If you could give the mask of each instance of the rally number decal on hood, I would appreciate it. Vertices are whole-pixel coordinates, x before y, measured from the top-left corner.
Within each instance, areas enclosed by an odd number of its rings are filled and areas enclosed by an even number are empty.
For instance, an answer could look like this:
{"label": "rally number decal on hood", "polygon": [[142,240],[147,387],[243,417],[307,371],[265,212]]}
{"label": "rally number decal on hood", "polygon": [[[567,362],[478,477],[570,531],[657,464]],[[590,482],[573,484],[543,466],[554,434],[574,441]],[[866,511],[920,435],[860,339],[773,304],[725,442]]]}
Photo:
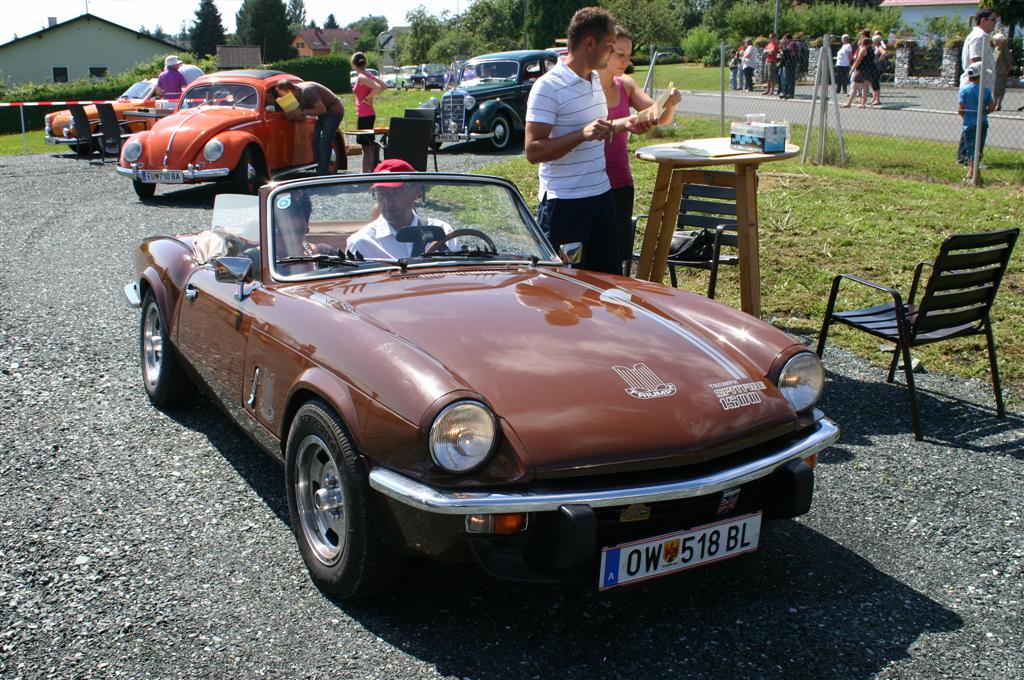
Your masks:
{"label": "rally number decal on hood", "polygon": [[631,368],[623,366],[613,366],[613,370],[630,386],[624,391],[631,396],[642,400],[673,396],[677,390],[674,384],[664,382],[654,374],[649,367],[642,363],[636,363]]}

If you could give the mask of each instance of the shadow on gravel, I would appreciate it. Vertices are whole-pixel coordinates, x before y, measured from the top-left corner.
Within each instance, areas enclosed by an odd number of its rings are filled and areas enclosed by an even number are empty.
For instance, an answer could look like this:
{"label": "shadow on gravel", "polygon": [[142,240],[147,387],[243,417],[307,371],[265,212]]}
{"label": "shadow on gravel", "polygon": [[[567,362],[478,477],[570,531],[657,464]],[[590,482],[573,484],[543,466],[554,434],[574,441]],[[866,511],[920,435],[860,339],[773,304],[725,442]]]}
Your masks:
{"label": "shadow on gravel", "polygon": [[761,552],[652,583],[599,594],[594,584],[573,586],[520,586],[492,581],[475,569],[426,565],[407,579],[402,593],[338,606],[372,633],[418,659],[435,665],[441,675],[478,678],[613,677],[691,677],[865,678],[908,656],[908,649],[921,635],[957,630],[964,624],[958,615],[877,569],[852,551],[795,521],[766,525]]}
{"label": "shadow on gravel", "polygon": [[[920,413],[926,442],[987,454],[1005,455],[1024,460],[1024,416],[1009,411],[1004,419],[995,414],[995,402],[992,392],[986,393],[988,403],[974,403],[952,395],[936,391],[935,387],[945,390],[949,384],[931,385],[927,374],[915,375]],[[842,445],[872,445],[876,436],[905,436],[909,445],[914,443],[907,386],[899,379],[893,384],[885,383],[885,369],[879,369],[878,379],[856,379],[827,370],[827,382],[821,408],[839,422],[842,432],[838,449],[826,451],[822,458],[823,462],[842,462],[828,460],[833,456],[843,456]]]}

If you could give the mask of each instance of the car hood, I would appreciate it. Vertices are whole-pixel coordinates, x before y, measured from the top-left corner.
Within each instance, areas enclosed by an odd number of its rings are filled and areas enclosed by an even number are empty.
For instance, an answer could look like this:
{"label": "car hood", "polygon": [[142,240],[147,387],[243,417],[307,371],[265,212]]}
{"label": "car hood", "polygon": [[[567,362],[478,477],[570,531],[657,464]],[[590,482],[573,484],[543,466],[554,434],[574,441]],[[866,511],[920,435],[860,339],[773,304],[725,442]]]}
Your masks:
{"label": "car hood", "polygon": [[[797,416],[766,376],[774,360],[797,343],[791,337],[752,317],[700,297],[632,279],[561,269],[525,267],[447,270],[385,276],[365,287],[329,283],[319,291],[433,356],[472,391],[481,395],[518,437],[538,477],[575,474],[592,467],[620,466],[624,469],[693,463],[748,445],[754,440],[793,430]],[[723,397],[738,394],[747,395],[723,402]]]}
{"label": "car hood", "polygon": [[[176,112],[160,120],[147,132],[142,133],[138,138],[143,143],[143,152],[140,160],[144,167],[158,167],[183,168],[201,152],[205,143],[218,133],[226,129],[258,120],[258,112],[245,109],[233,109],[226,107],[203,107]],[[167,156],[166,166],[164,162],[165,152]]]}
{"label": "car hood", "polygon": [[498,85],[491,83],[483,83],[478,85],[468,86],[460,85],[451,92],[456,95],[471,95],[475,98],[485,98],[492,95],[496,96],[504,93],[508,93],[511,88],[515,87],[515,85],[505,82]]}

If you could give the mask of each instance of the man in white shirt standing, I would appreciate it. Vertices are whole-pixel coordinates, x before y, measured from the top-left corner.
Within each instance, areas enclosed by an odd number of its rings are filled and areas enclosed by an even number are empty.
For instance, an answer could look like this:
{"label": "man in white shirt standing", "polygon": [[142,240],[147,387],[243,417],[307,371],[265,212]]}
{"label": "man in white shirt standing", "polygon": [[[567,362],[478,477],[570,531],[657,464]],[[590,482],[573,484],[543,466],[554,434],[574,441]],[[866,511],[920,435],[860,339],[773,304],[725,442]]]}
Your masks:
{"label": "man in white shirt standing", "polygon": [[615,20],[606,10],[586,6],[575,13],[567,30],[568,54],[538,80],[531,89],[526,113],[525,152],[528,162],[539,165],[539,195],[538,222],[554,247],[573,242],[583,243],[581,268],[610,273],[622,273],[613,196],[606,170],[604,144],[613,134],[604,91],[597,70],[605,66],[615,43]]}
{"label": "man in white shirt standing", "polygon": [[971,63],[980,62],[984,59],[981,82],[983,88],[994,88],[995,79],[993,51],[989,43],[989,35],[995,28],[998,21],[998,16],[995,10],[981,7],[975,15],[975,25],[971,32],[964,41],[961,54],[962,75],[960,81],[960,86],[964,87],[970,83],[966,72]]}
{"label": "man in white shirt standing", "polygon": [[748,38],[745,42],[746,46],[742,54],[742,59],[741,63],[744,76],[744,89],[753,93],[754,88],[753,79],[754,73],[758,65],[757,56],[757,50],[753,43],[752,39]]}

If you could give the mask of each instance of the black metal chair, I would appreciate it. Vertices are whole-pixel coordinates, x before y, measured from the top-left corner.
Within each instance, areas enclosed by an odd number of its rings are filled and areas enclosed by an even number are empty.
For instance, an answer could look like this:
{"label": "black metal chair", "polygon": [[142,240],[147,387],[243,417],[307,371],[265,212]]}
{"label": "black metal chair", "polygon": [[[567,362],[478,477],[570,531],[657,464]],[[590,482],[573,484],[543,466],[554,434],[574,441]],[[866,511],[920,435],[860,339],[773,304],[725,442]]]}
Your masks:
{"label": "black metal chair", "polygon": [[[718,273],[720,265],[736,266],[740,260],[736,253],[722,254],[722,246],[734,249],[738,248],[736,195],[736,188],[691,183],[685,183],[683,187],[677,226],[681,230],[690,231],[707,231],[712,245],[709,256],[696,259],[688,259],[680,250],[681,244],[690,240],[683,231],[678,231],[674,235],[667,262],[672,286],[678,287],[676,267],[691,267],[709,271],[708,297],[713,299],[716,293]],[[638,221],[648,216],[641,215],[633,218],[632,222],[634,238]]]}
{"label": "black metal chair", "polygon": [[124,140],[132,134],[130,126],[127,122],[118,120],[112,104],[96,104],[97,111],[99,118],[99,126],[101,159],[105,159],[108,154],[118,157]]}
{"label": "black metal chair", "polygon": [[[399,158],[407,161],[418,171],[427,171],[427,155],[431,149],[434,139],[434,125],[433,118],[391,117],[387,139],[387,144],[384,150],[384,159]],[[435,151],[434,156],[434,168],[437,172],[437,159]]]}
{"label": "black metal chair", "polygon": [[93,151],[94,143],[99,146],[101,134],[92,132],[92,123],[86,113],[83,105],[79,104],[69,105],[69,111],[71,115],[74,134],[76,141],[74,148],[79,157],[87,156]]}
{"label": "black metal chair", "polygon": [[[910,348],[950,339],[985,334],[998,417],[1005,416],[990,316],[991,308],[1020,230],[1014,228],[992,232],[954,235],[945,239],[934,263],[922,262],[917,264],[907,304],[897,290],[848,274],[840,274],[834,278],[817,348],[818,356],[823,354],[829,327],[833,323],[843,324],[896,344],[888,375],[888,382],[893,382],[898,362],[902,357],[908,388],[915,439],[923,439],[916,397]],[[890,295],[893,301],[866,308],[840,312],[833,311],[842,280],[861,284]],[[914,304],[925,266],[932,269],[919,302]]]}

